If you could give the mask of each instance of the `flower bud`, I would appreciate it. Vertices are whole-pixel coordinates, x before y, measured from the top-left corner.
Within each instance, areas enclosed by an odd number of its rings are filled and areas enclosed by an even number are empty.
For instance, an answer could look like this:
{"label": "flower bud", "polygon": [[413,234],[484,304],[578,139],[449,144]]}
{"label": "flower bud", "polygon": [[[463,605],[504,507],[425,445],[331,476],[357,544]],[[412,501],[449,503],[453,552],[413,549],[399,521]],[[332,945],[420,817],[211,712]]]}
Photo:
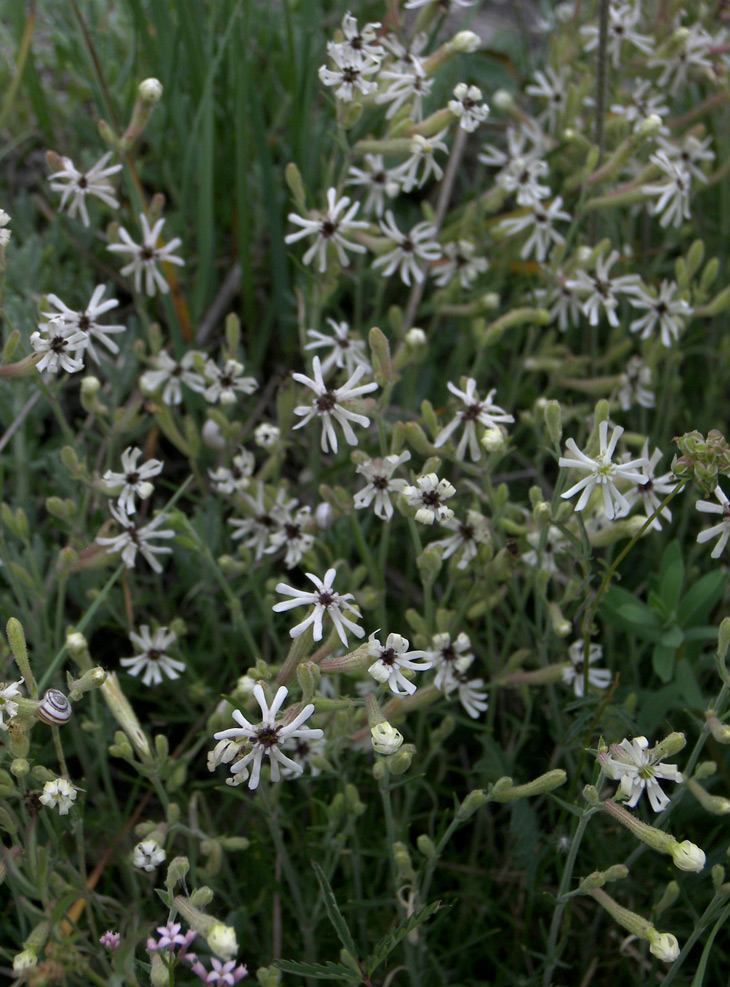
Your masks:
{"label": "flower bud", "polygon": [[670,964],[675,961],[679,955],[680,951],[678,942],[675,936],[669,933],[658,933],[654,929],[648,938],[650,943],[650,952],[659,959]]}
{"label": "flower bud", "polygon": [[418,849],[425,858],[430,861],[435,861],[438,857],[436,847],[431,838],[426,834],[420,834],[416,841]]}
{"label": "flower bud", "polygon": [[481,789],[475,789],[470,792],[462,801],[455,815],[455,819],[459,822],[464,822],[469,818],[483,805],[490,800],[485,790]]}
{"label": "flower bud", "polygon": [[551,400],[546,403],[544,414],[544,418],[546,427],[551,440],[555,445],[559,445],[562,437],[561,408],[560,403],[556,400]]}
{"label": "flower bud", "polygon": [[503,453],[507,447],[507,440],[505,434],[497,427],[486,429],[481,441],[482,446],[490,453]]}
{"label": "flower bud", "polygon": [[723,744],[730,744],[730,725],[722,722],[713,714],[709,713],[706,716],[706,724],[716,742]]}
{"label": "flower bud", "polygon": [[16,976],[20,976],[23,972],[36,967],[38,959],[38,953],[36,948],[29,948],[24,950],[20,953],[15,955],[13,959],[13,972]]}
{"label": "flower bud", "polygon": [[458,32],[451,40],[447,42],[446,46],[449,51],[455,53],[473,53],[479,50],[481,43],[481,38],[471,30],[463,30]]}
{"label": "flower bud", "polygon": [[679,885],[676,881],[672,880],[668,882],[660,901],[655,906],[654,911],[657,916],[667,909],[672,906],[679,896],[680,890]]}
{"label": "flower bud", "polygon": [[[545,773],[532,781],[522,785],[513,786],[510,779],[500,779],[489,794],[492,800],[500,802],[510,802],[525,797],[531,797],[549,792],[565,783],[567,779],[566,772],[562,769],[554,769]],[[500,786],[500,782],[504,781],[509,780],[509,786],[505,785]]]}
{"label": "flower bud", "polygon": [[401,733],[386,721],[382,721],[371,728],[371,742],[374,750],[378,753],[384,755],[392,755],[401,747],[404,738]]}
{"label": "flower bud", "polygon": [[405,773],[410,767],[416,751],[415,745],[411,744],[404,744],[389,760],[388,765],[389,771],[394,775],[400,775]]}
{"label": "flower bud", "polygon": [[671,854],[674,863],[677,868],[684,871],[693,872],[699,872],[704,868],[706,860],[705,854],[700,848],[690,841],[686,840],[680,843],[675,840],[671,850]]}
{"label": "flower bud", "polygon": [[23,777],[29,773],[30,769],[30,765],[27,759],[22,757],[17,757],[10,763],[10,772],[16,777]]}
{"label": "flower bud", "polygon": [[144,80],[138,85],[138,96],[146,103],[153,105],[161,100],[163,93],[163,88],[158,79],[150,77]]}
{"label": "flower bud", "polygon": [[427,339],[426,334],[423,329],[417,327],[413,327],[405,334],[405,344],[411,349],[419,349],[426,346]]}

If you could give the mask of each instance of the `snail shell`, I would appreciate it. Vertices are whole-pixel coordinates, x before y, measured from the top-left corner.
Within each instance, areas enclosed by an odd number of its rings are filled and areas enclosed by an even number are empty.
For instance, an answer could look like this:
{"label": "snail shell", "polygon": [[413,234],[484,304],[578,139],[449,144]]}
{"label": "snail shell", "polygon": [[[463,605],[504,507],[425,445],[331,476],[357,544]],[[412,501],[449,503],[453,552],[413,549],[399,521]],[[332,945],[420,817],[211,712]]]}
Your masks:
{"label": "snail shell", "polygon": [[72,708],[70,703],[66,696],[59,690],[55,689],[48,689],[45,694],[37,709],[36,714],[38,718],[44,722],[52,725],[61,726],[68,722],[72,714]]}

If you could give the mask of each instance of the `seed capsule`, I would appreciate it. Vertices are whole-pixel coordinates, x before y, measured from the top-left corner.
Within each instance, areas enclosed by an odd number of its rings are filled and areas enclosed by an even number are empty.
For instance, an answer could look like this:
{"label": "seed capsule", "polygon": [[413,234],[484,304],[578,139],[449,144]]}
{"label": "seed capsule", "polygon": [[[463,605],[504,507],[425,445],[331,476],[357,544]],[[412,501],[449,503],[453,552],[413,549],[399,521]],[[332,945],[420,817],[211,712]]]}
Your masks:
{"label": "seed capsule", "polygon": [[53,725],[61,726],[67,723],[72,714],[72,708],[70,703],[66,696],[59,690],[55,689],[49,689],[46,692],[36,712],[37,717],[44,722]]}

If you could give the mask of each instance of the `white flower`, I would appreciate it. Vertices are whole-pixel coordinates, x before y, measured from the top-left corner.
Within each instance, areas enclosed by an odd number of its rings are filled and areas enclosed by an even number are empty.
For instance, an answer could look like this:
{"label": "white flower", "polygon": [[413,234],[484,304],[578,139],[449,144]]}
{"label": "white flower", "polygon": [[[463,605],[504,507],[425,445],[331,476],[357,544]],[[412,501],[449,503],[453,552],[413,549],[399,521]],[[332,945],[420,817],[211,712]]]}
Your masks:
{"label": "white flower", "polygon": [[138,467],[137,462],[143,450],[129,446],[122,454],[121,460],[122,466],[122,472],[106,471],[102,479],[107,488],[116,491],[121,487],[118,498],[118,504],[121,510],[130,515],[136,512],[135,495],[142,500],[149,498],[154,489],[153,484],[149,482],[152,477],[159,475],[163,467],[163,463],[156,459],[148,460]]}
{"label": "white flower", "polygon": [[657,779],[665,779],[680,783],[683,779],[676,765],[663,764],[653,749],[649,750],[647,737],[640,736],[631,741],[625,739],[619,744],[612,744],[604,769],[609,777],[620,782],[619,791],[627,800],[627,805],[632,808],[636,806],[645,788],[652,808],[656,812],[662,811],[670,801],[659,785]]}
{"label": "white flower", "polygon": [[715,153],[711,150],[712,136],[708,136],[703,141],[690,133],[683,136],[680,143],[676,144],[669,140],[660,136],[657,141],[670,159],[677,158],[691,175],[704,184],[708,181],[707,176],[701,166],[701,161],[715,161]]}
{"label": "white flower", "polygon": [[[624,118],[627,123],[634,124],[634,130],[639,131],[643,123],[651,116],[662,117],[668,115],[670,111],[669,107],[664,104],[662,95],[655,93],[650,95],[652,84],[650,80],[635,80],[633,90],[626,104],[613,104],[610,108],[612,113]],[[669,127],[661,126],[657,134],[662,136],[670,134]]]}
{"label": "white flower", "polygon": [[432,79],[427,78],[425,66],[419,55],[427,41],[426,34],[420,33],[413,38],[408,50],[392,35],[383,39],[383,44],[397,56],[398,61],[390,67],[380,71],[379,81],[389,84],[386,89],[377,94],[376,103],[391,103],[386,113],[386,119],[391,120],[407,102],[411,101],[410,116],[414,122],[421,121],[423,113],[423,99],[430,94],[433,83]]}
{"label": "white flower", "polygon": [[617,398],[622,409],[627,411],[635,405],[653,409],[656,403],[654,392],[650,389],[653,382],[653,374],[651,369],[639,356],[635,355],[628,360],[625,372],[619,375],[619,384],[617,394]]}
{"label": "white flower", "polygon": [[526,537],[531,549],[522,555],[522,561],[526,564],[545,572],[553,573],[558,571],[556,555],[566,553],[569,548],[569,544],[562,532],[557,526],[550,524],[545,531],[536,531],[528,533]]}
{"label": "white flower", "polygon": [[456,566],[458,570],[465,570],[477,554],[479,545],[490,542],[489,522],[478,511],[468,510],[466,520],[448,519],[442,522],[443,526],[455,532],[451,537],[433,542],[428,546],[440,548],[443,561],[454,555],[459,555],[459,560]]}
{"label": "white flower", "polygon": [[682,30],[682,36],[673,40],[669,50],[672,54],[651,58],[648,63],[649,68],[657,66],[663,67],[663,72],[656,82],[657,88],[664,89],[668,87],[671,95],[676,96],[686,90],[690,71],[705,76],[711,73],[713,68],[713,60],[709,49],[714,43],[714,39],[702,26],[698,21]]}
{"label": "white flower", "polygon": [[0,248],[4,248],[9,242],[11,238],[11,231],[5,228],[11,220],[10,215],[2,209],[0,207]]}
{"label": "white flower", "polygon": [[[613,68],[619,68],[621,57],[621,47],[624,42],[631,44],[645,54],[651,54],[653,50],[653,43],[650,37],[638,33],[634,29],[641,16],[641,4],[632,2],[620,3],[612,0],[608,9],[609,16],[607,49],[612,59]],[[580,32],[586,39],[584,46],[584,51],[591,51],[597,48],[599,41],[599,27],[591,26],[580,27]]]}
{"label": "white flower", "polygon": [[547,162],[535,157],[529,157],[523,158],[518,156],[512,158],[508,163],[499,173],[496,179],[498,185],[511,194],[515,194],[517,204],[523,206],[532,206],[550,195],[550,186],[540,184],[539,178],[548,174],[549,170]]}
{"label": "white flower", "polygon": [[364,158],[365,168],[361,169],[353,165],[349,168],[346,184],[362,186],[369,191],[362,208],[366,214],[375,213],[378,217],[382,217],[385,206],[386,195],[389,199],[395,198],[401,189],[396,169],[386,169],[383,162],[383,156],[379,154],[366,154]]}
{"label": "white flower", "polygon": [[459,425],[464,424],[464,432],[458,444],[455,455],[458,460],[463,460],[468,445],[472,461],[476,462],[482,457],[476,429],[477,422],[485,428],[494,428],[500,423],[514,423],[514,417],[492,402],[497,389],[491,389],[483,401],[479,400],[476,390],[476,379],[466,378],[465,390],[460,390],[451,382],[447,382],[447,388],[467,406],[459,412],[451,422],[439,432],[434,441],[434,447],[439,448],[446,444]]}
{"label": "white flower", "polygon": [[[625,495],[631,509],[638,501],[642,503],[645,516],[649,517],[660,507],[661,501],[676,488],[677,478],[670,472],[657,477],[653,474],[663,454],[660,449],[656,448],[649,459],[649,445],[648,440],[643,444],[642,455],[647,461],[645,465],[641,467],[642,482],[631,488]],[[659,515],[668,521],[672,519],[671,509],[664,507]],[[661,524],[657,516],[652,523],[651,528],[655,530],[661,530]]]}
{"label": "white flower", "polygon": [[488,707],[487,696],[487,692],[483,691],[484,681],[480,678],[472,680],[468,680],[464,677],[457,674],[458,683],[457,688],[458,697],[461,704],[471,718],[477,719],[482,712],[486,711]]}
{"label": "white flower", "polygon": [[71,373],[81,371],[85,365],[79,356],[87,344],[87,337],[85,333],[67,324],[61,316],[54,316],[40,326],[39,330],[31,333],[30,342],[35,352],[43,354],[42,359],[35,365],[40,372],[47,371],[55,374],[61,369]]}
{"label": "white flower", "polygon": [[248,488],[255,466],[255,459],[252,453],[243,447],[233,458],[231,468],[220,467],[208,471],[216,493],[224,495],[229,495],[235,492],[243,492]]}
{"label": "white flower", "polygon": [[[443,170],[434,158],[434,153],[438,150],[448,154],[448,146],[441,140],[448,132],[448,127],[438,133],[428,138],[418,134],[411,138],[410,148],[411,156],[396,169],[394,174],[399,180],[405,192],[410,192],[417,184],[420,189],[432,175],[436,181],[443,177]],[[423,165],[420,181],[418,177],[418,169]]]}
{"label": "white flower", "polygon": [[288,504],[284,503],[287,493],[285,488],[279,488],[273,505],[268,505],[265,485],[258,482],[255,498],[244,492],[239,494],[238,500],[248,507],[251,513],[249,517],[238,519],[230,519],[228,523],[235,529],[231,537],[235,540],[246,537],[247,541],[243,542],[244,547],[255,549],[255,560],[259,561],[266,551],[271,534],[278,529],[279,521],[283,511],[288,512],[296,506],[298,500],[292,499]]}
{"label": "white flower", "polygon": [[569,498],[582,491],[581,495],[575,507],[575,511],[581,511],[586,507],[594,490],[597,486],[602,490],[604,514],[610,520],[627,513],[630,507],[626,497],[617,489],[616,480],[624,479],[634,483],[645,482],[645,477],[637,470],[649,462],[644,456],[624,463],[613,463],[612,459],[618,441],[624,430],[621,426],[614,426],[610,441],[607,439],[608,421],[602,421],[599,426],[599,454],[593,459],[579,450],[574,439],[570,438],[566,441],[566,447],[569,453],[568,457],[560,457],[558,466],[580,470],[588,474],[561,495],[563,499]]}
{"label": "white flower", "polygon": [[393,249],[375,259],[372,265],[374,269],[383,267],[383,275],[388,277],[398,269],[402,282],[410,286],[412,277],[419,283],[424,281],[426,275],[418,260],[429,262],[437,260],[441,257],[441,248],[436,240],[437,230],[434,225],[426,221],[419,222],[412,227],[408,234],[402,234],[395,222],[392,210],[386,210],[385,221],[380,221],[381,230],[394,245]]}
{"label": "white flower", "polygon": [[77,790],[66,778],[57,778],[53,780],[45,782],[40,800],[43,804],[49,807],[58,809],[59,815],[67,815],[77,796]]}
{"label": "white flower", "polygon": [[565,109],[568,84],[566,69],[562,68],[557,71],[550,66],[546,66],[545,71],[535,71],[534,76],[536,83],[526,86],[525,93],[536,98],[547,102],[547,106],[540,119],[546,119],[548,128],[551,132],[555,131],[559,119]]}
{"label": "white flower", "polygon": [[17,682],[0,684],[0,730],[8,731],[8,726],[6,719],[11,720],[17,713],[19,705],[12,700],[20,694],[20,686],[24,681],[23,677]]}
{"label": "white flower", "polygon": [[271,423],[262,422],[254,429],[254,442],[258,447],[268,451],[274,449],[279,443],[281,436],[281,432],[278,426]]}
{"label": "white flower", "polygon": [[[585,675],[584,640],[579,640],[572,643],[568,650],[568,655],[572,664],[564,668],[562,672],[562,682],[567,685],[572,685],[574,693],[577,697],[582,698],[584,694]],[[611,682],[611,672],[607,669],[599,669],[590,667],[603,658],[603,648],[597,644],[590,644],[588,656],[588,683],[599,689],[605,689]]]}
{"label": "white flower", "polygon": [[719,535],[718,540],[711,553],[712,558],[719,558],[723,551],[730,537],[730,502],[719,485],[714,488],[713,493],[719,503],[715,504],[704,500],[698,500],[695,506],[701,513],[720,514],[723,519],[711,527],[700,532],[697,537],[697,543],[702,544]]}
{"label": "white flower", "polygon": [[254,695],[261,709],[262,719],[260,724],[254,725],[237,709],[231,714],[240,727],[217,732],[213,735],[216,740],[233,740],[248,748],[247,752],[232,764],[233,785],[248,778],[248,788],[253,791],[259,784],[261,767],[264,755],[269,758],[271,766],[271,781],[276,782],[280,781],[282,767],[291,771],[295,777],[303,773],[303,768],[284,753],[282,747],[298,739],[317,740],[323,738],[323,730],[305,727],[301,725],[314,713],[315,706],[311,703],[302,708],[294,718],[287,722],[286,718],[277,723],[276,717],[289,691],[284,685],[279,688],[270,707],[267,703],[263,687],[258,683],[254,689]]}
{"label": "white flower", "polygon": [[156,867],[166,859],[166,852],[156,839],[147,839],[138,843],[134,848],[132,856],[132,864],[139,869],[149,872],[153,871]]}
{"label": "white flower", "polygon": [[98,362],[99,357],[93,345],[95,339],[102,343],[111,353],[118,354],[119,346],[107,335],[124,332],[126,327],[122,325],[101,325],[96,321],[101,315],[118,306],[118,300],[113,298],[101,301],[106,290],[106,285],[97,285],[85,310],[76,311],[69,308],[54,294],[49,294],[46,301],[57,310],[52,313],[43,313],[44,317],[51,319],[60,316],[65,324],[70,328],[85,333],[86,346],[91,354]]}
{"label": "white flower", "polygon": [[316,330],[307,330],[306,334],[312,341],[303,346],[305,351],[327,347],[332,349],[321,364],[322,373],[325,377],[333,368],[344,369],[351,376],[360,365],[368,374],[373,370],[367,357],[365,344],[363,340],[350,333],[348,323],[344,322],[338,323],[329,317],[327,321],[334,331],[334,336],[328,336]]}
{"label": "white flower", "polygon": [[463,289],[469,289],[477,277],[488,269],[489,263],[486,258],[474,256],[476,248],[474,244],[467,240],[461,239],[455,242],[450,242],[444,245],[442,262],[434,270],[434,281],[438,287],[444,287],[448,284],[458,275],[460,284]]}
{"label": "white flower", "polygon": [[309,387],[316,395],[311,405],[301,405],[294,408],[294,414],[304,417],[294,428],[298,429],[306,425],[315,417],[319,417],[322,422],[321,448],[326,453],[330,447],[335,454],[338,450],[338,442],[333,419],[341,425],[347,444],[354,446],[359,443],[351,424],[352,421],[365,428],[369,427],[370,421],[366,416],[354,412],[344,407],[342,402],[357,398],[378,388],[376,381],[355,386],[366,372],[362,365],[357,367],[352,375],[341,387],[331,389],[324,383],[319,356],[314,356],[313,361],[314,379],[300,373],[293,373],[293,379]]}
{"label": "white flower", "polygon": [[611,326],[617,327],[619,322],[616,312],[618,305],[617,294],[626,293],[635,294],[640,284],[639,275],[610,276],[610,269],[619,257],[619,252],[615,249],[606,257],[601,256],[596,260],[595,274],[591,275],[580,269],[574,278],[566,282],[567,288],[589,295],[582,302],[584,314],[588,317],[590,325],[598,325],[601,307],[602,307]]}
{"label": "white flower", "polygon": [[334,64],[334,68],[329,68],[323,64],[319,69],[318,76],[326,86],[337,87],[334,92],[335,97],[343,102],[350,102],[354,100],[357,92],[365,96],[369,95],[377,91],[378,87],[377,83],[366,78],[379,70],[379,61],[369,58],[355,55],[348,49],[343,46],[331,45],[327,47],[329,56]]}
{"label": "white flower", "polygon": [[[285,243],[289,244],[308,236],[315,236],[315,241],[303,256],[303,264],[309,264],[316,256],[319,260],[319,272],[324,273],[327,268],[327,248],[330,243],[334,246],[340,265],[344,267],[350,265],[346,250],[364,254],[366,248],[361,244],[352,242],[344,236],[357,229],[367,229],[368,223],[364,221],[356,221],[354,217],[359,209],[359,203],[355,203],[347,209],[351,199],[344,196],[338,199],[336,188],[330,187],[327,193],[328,206],[324,213],[315,211],[312,218],[304,218],[292,212],[288,216],[289,221],[303,228],[286,236]],[[339,215],[346,209],[345,215]]]}
{"label": "white flower", "polygon": [[456,495],[456,490],[452,484],[445,479],[440,479],[434,472],[416,478],[416,484],[404,487],[402,493],[408,505],[417,508],[414,520],[424,524],[431,525],[437,520],[442,523],[454,517],[454,511],[442,502]]}
{"label": "white flower", "polygon": [[671,160],[664,149],[650,155],[650,161],[657,165],[666,176],[666,180],[656,184],[642,186],[641,191],[648,196],[658,196],[652,207],[652,215],[661,215],[660,226],[664,228],[670,225],[677,227],[681,226],[683,220],[691,218],[689,199],[691,187],[691,174],[681,161]]}
{"label": "white flower", "polygon": [[398,455],[390,455],[382,459],[369,460],[357,466],[357,472],[368,481],[365,487],[355,494],[353,500],[356,509],[363,509],[375,501],[374,512],[376,516],[382,520],[389,520],[395,512],[389,495],[400,493],[407,485],[407,481],[399,478],[393,478],[392,474],[398,467],[411,459],[410,451],[405,451]]}
{"label": "white flower", "polygon": [[453,91],[454,98],[448,102],[448,108],[458,119],[460,128],[468,132],[473,132],[480,124],[486,120],[489,114],[489,108],[487,104],[482,102],[482,92],[478,87],[461,82],[457,84]]}
{"label": "white flower", "polygon": [[368,650],[371,657],[376,660],[368,667],[368,673],[379,683],[388,685],[392,692],[398,695],[412,695],[418,687],[404,675],[403,670],[423,671],[432,668],[432,662],[423,650],[409,651],[409,641],[397,633],[388,634],[385,646],[374,636],[379,632],[375,631],[368,637]]}
{"label": "white flower", "polygon": [[168,283],[157,267],[157,262],[184,266],[185,261],[172,253],[182,242],[178,236],[159,248],[158,241],[166,219],[160,217],[151,229],[146,215],[142,212],[139,217],[142,227],[143,239],[142,244],[135,243],[124,227],[120,227],[118,233],[122,242],[108,245],[107,249],[112,252],[130,255],[131,261],[119,272],[124,276],[134,273],[134,289],[138,294],[141,290],[142,276],[145,275],[145,291],[148,297],[154,296],[157,290],[164,294],[170,291]]}
{"label": "white flower", "polygon": [[475,464],[482,456],[476,429],[477,422],[485,428],[496,428],[499,422],[513,422],[515,418],[497,405],[491,402],[497,391],[494,387],[481,402],[476,390],[477,382],[471,377],[467,377],[465,390],[462,391],[448,380],[446,385],[451,392],[467,406],[454,417],[446,427],[441,430],[434,440],[434,445],[437,449],[446,444],[459,426],[463,424],[464,432],[456,449],[456,459],[463,459],[468,444],[472,460]]}
{"label": "white flower", "polygon": [[203,392],[204,398],[211,403],[219,402],[223,405],[231,405],[237,401],[236,391],[249,395],[257,389],[258,385],[254,378],[241,376],[245,366],[234,359],[228,359],[221,370],[213,360],[207,360],[204,369],[205,378],[209,385]]}
{"label": "white flower", "polygon": [[470,639],[466,633],[461,632],[453,642],[448,632],[442,632],[433,636],[431,643],[431,649],[426,652],[427,657],[432,661],[436,674],[433,684],[446,695],[458,687],[462,677],[474,661]]}
{"label": "white flower", "polygon": [[384,56],[384,49],[378,40],[378,33],[381,26],[380,22],[372,22],[365,24],[361,31],[358,30],[357,19],[348,11],[343,17],[341,28],[344,38],[342,42],[327,41],[327,52],[331,54],[336,50],[347,52],[353,62],[371,59],[377,63]]}
{"label": "white flower", "polygon": [[108,167],[104,166],[113,154],[109,150],[85,175],[78,171],[69,157],[61,157],[63,168],[49,176],[52,191],[61,192],[60,210],[64,209],[70,197],[71,199],[67,214],[73,219],[78,213],[84,226],[88,227],[90,223],[86,205],[86,195],[93,195],[115,210],[120,206],[113,194],[114,190],[107,177],[122,170],[122,165],[118,164]]}
{"label": "white flower", "polygon": [[333,583],[337,569],[331,568],[326,571],[323,581],[311,573],[306,573],[307,578],[316,586],[316,592],[298,590],[283,583],[276,584],[276,592],[293,598],[275,604],[272,609],[276,612],[284,612],[300,606],[310,605],[314,608],[306,618],[290,630],[290,637],[295,638],[301,635],[309,626],[313,627],[313,641],[322,641],[323,633],[322,623],[325,612],[329,615],[344,646],[348,645],[346,629],[350,630],[356,637],[361,638],[365,635],[365,631],[346,616],[343,611],[347,611],[359,619],[360,613],[349,601],[355,599],[352,593],[340,594],[333,590]]}
{"label": "white flower", "polygon": [[552,228],[552,223],[557,220],[570,221],[570,215],[561,209],[563,199],[559,195],[549,205],[539,202],[532,203],[524,214],[502,221],[498,227],[508,235],[532,228],[529,236],[520,250],[520,257],[525,260],[534,253],[536,260],[541,263],[545,260],[552,245],[565,243],[564,237]]}
{"label": "white flower", "polygon": [[308,529],[312,522],[311,508],[307,506],[302,506],[292,515],[291,508],[298,503],[294,500],[288,504],[273,508],[272,513],[275,518],[277,527],[270,532],[269,539],[270,544],[265,550],[266,554],[274,553],[284,546],[285,550],[284,565],[289,570],[300,563],[305,553],[313,547],[315,540],[314,536]]}
{"label": "white flower", "polygon": [[177,635],[166,627],[159,627],[151,635],[149,625],[142,625],[138,633],[130,632],[130,640],[139,653],[132,657],[119,659],[121,666],[127,668],[130,675],[136,676],[143,672],[142,682],[145,686],[162,684],[164,678],[163,673],[172,680],[177,679],[186,667],[184,662],[174,659],[165,653],[165,649],[177,641]]}
{"label": "white flower", "polygon": [[123,529],[122,533],[113,537],[97,537],[97,543],[107,547],[108,553],[121,552],[121,558],[127,568],[134,568],[138,549],[154,571],[158,573],[162,571],[162,566],[155,555],[168,554],[173,551],[170,547],[151,544],[152,539],[159,538],[167,539],[176,537],[173,530],[158,530],[159,526],[169,519],[164,513],[159,514],[150,522],[138,528],[125,511],[111,503],[110,510],[114,518]]}
{"label": "white flower", "polygon": [[203,355],[191,350],[186,352],[180,361],[175,360],[164,350],[152,357],[152,368],[144,372],[140,379],[140,386],[145,393],[153,393],[163,386],[162,397],[163,402],[168,405],[174,405],[182,403],[182,382],[194,392],[202,392],[205,388],[205,380],[202,375],[193,370],[197,357]]}

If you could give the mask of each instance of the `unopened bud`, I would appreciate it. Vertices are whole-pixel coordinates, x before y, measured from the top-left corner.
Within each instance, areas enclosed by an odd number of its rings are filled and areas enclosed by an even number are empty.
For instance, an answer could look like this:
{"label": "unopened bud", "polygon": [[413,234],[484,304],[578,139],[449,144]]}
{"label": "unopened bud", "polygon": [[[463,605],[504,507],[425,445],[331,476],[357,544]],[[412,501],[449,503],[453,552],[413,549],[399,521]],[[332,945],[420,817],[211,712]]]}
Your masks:
{"label": "unopened bud", "polygon": [[403,743],[403,735],[389,723],[386,720],[377,724],[371,728],[371,740],[373,748],[377,753],[384,755],[392,755],[396,753]]}
{"label": "unopened bud", "polygon": [[546,403],[544,414],[544,418],[547,430],[551,440],[556,446],[560,444],[562,436],[561,409],[560,403],[556,400],[551,400]]}
{"label": "unopened bud", "polygon": [[148,104],[153,105],[161,100],[163,93],[163,87],[159,80],[151,77],[142,81],[138,87],[138,94],[141,99]]}
{"label": "unopened bud", "polygon": [[496,792],[499,782],[495,783],[494,789],[490,792],[490,796],[493,801],[504,802],[510,802],[525,797],[531,797],[546,793],[564,784],[568,778],[564,769],[554,769],[523,785],[513,786],[510,779],[510,787],[505,786]]}
{"label": "unopened bud", "polygon": [[483,805],[489,800],[486,791],[482,789],[475,789],[469,793],[462,801],[455,815],[456,821],[463,822],[469,818]]}

